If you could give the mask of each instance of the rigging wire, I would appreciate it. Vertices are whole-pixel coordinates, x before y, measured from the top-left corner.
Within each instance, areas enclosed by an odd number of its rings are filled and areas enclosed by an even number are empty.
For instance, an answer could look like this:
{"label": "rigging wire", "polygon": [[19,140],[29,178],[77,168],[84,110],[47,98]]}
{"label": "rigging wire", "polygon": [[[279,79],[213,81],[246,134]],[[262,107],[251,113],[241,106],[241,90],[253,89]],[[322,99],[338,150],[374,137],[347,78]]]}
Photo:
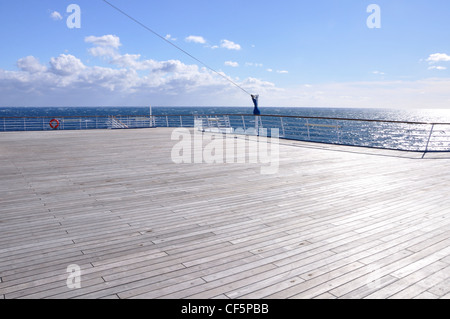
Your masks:
{"label": "rigging wire", "polygon": [[141,22],[122,10],[106,0],[101,0],[114,9],[130,19],[145,29],[174,47],[188,56],[204,66],[205,67],[223,78],[247,94],[251,96],[252,94],[250,93],[235,82],[228,77],[214,69],[191,54],[175,44],[159,34]]}

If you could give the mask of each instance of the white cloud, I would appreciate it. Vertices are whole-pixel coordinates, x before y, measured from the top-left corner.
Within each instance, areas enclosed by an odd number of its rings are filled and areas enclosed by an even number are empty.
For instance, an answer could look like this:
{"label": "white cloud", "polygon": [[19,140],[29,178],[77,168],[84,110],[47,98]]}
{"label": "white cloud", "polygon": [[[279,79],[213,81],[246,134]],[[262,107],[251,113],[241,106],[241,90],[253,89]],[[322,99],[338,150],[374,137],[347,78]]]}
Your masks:
{"label": "white cloud", "polygon": [[242,82],[242,86],[246,87],[248,89],[258,93],[267,92],[267,90],[273,89],[275,91],[281,91],[281,89],[277,89],[275,84],[271,82],[267,81],[264,81],[260,79],[250,77],[248,78]]}
{"label": "white cloud", "polygon": [[[86,66],[79,58],[69,54],[62,54],[50,59],[48,68],[39,63],[37,58],[30,56],[17,61],[18,71],[7,71],[0,69],[0,95],[2,99],[1,103],[7,105],[25,105],[31,102],[36,105],[104,105],[110,103],[114,105],[140,105],[150,102],[161,105],[211,105],[211,101],[224,105],[242,105],[241,99],[247,100],[233,85],[209,70],[194,64],[190,65],[177,60],[159,61],[142,59],[140,54],[118,54],[114,57],[110,57],[109,62],[113,67]],[[250,87],[259,92],[271,87],[270,82],[259,82],[255,80],[241,81],[237,78],[230,78],[244,87]],[[228,77],[225,73],[221,72],[222,76]],[[257,89],[260,84],[261,90]]]}
{"label": "white cloud", "polygon": [[286,70],[277,70],[277,73],[282,74],[287,74],[290,72]]}
{"label": "white cloud", "polygon": [[187,37],[186,36],[185,41],[188,42],[192,43],[205,44],[206,42],[206,40],[201,36],[197,36],[191,35]]}
{"label": "white cloud", "polygon": [[167,34],[165,37],[166,40],[170,40],[175,41],[177,40],[177,38],[173,38],[171,34]]}
{"label": "white cloud", "polygon": [[226,61],[224,64],[227,66],[234,67],[239,67],[239,63],[237,62],[230,61]]}
{"label": "white cloud", "polygon": [[373,71],[372,74],[379,75],[385,75],[385,73],[380,71]]}
{"label": "white cloud", "polygon": [[85,38],[85,42],[95,45],[93,48],[88,49],[88,51],[92,56],[99,57],[115,57],[119,56],[118,49],[121,45],[119,37],[114,35],[105,35],[100,37],[93,36],[89,36]]}
{"label": "white cloud", "polygon": [[50,15],[50,16],[53,20],[58,21],[63,19],[62,15],[58,12],[57,11],[53,11]]}
{"label": "white cloud", "polygon": [[240,45],[228,40],[224,39],[225,40],[221,40],[221,42],[220,47],[223,48],[231,50],[241,50],[241,46]]}
{"label": "white cloud", "polygon": [[245,66],[254,67],[263,67],[263,64],[259,63],[247,62],[246,61]]}
{"label": "white cloud", "polygon": [[121,46],[120,39],[118,36],[114,35],[106,35],[99,37],[93,36],[89,36],[85,38],[85,42],[87,43],[91,43],[97,46],[102,47],[108,47],[112,48],[117,49]]}
{"label": "white cloud", "polygon": [[85,65],[79,59],[72,55],[61,54],[58,58],[51,58],[50,63],[50,71],[58,75],[66,76],[76,74],[85,69]]}
{"label": "white cloud", "polygon": [[45,66],[41,65],[38,59],[32,56],[28,56],[17,61],[17,65],[21,70],[26,72],[33,73],[45,72],[47,69]]}
{"label": "white cloud", "polygon": [[112,47],[109,47],[99,46],[97,47],[96,47],[88,49],[89,54],[90,54],[95,57],[109,57],[113,58],[119,56],[119,54],[117,50]]}
{"label": "white cloud", "polygon": [[443,62],[447,62],[450,61],[450,56],[444,53],[434,53],[436,54],[431,54],[426,61],[428,62],[430,66],[429,65],[428,70],[438,70],[440,71],[448,69],[446,68],[448,67],[440,66],[436,66],[435,64]]}
{"label": "white cloud", "polygon": [[441,62],[446,62],[450,61],[450,56],[444,53],[434,53],[436,54],[431,54],[426,61],[427,61],[431,64]]}
{"label": "white cloud", "polygon": [[438,66],[431,66],[427,69],[432,70],[446,70],[447,68],[448,67]]}
{"label": "white cloud", "polygon": [[157,63],[152,60],[140,61],[141,55],[139,54],[126,54],[122,55],[118,55],[114,57],[113,58],[110,62],[111,64],[116,65],[123,68],[127,68],[137,70],[148,70],[153,68],[153,63]]}
{"label": "white cloud", "polygon": [[273,72],[273,69],[269,68],[265,71],[269,72]]}

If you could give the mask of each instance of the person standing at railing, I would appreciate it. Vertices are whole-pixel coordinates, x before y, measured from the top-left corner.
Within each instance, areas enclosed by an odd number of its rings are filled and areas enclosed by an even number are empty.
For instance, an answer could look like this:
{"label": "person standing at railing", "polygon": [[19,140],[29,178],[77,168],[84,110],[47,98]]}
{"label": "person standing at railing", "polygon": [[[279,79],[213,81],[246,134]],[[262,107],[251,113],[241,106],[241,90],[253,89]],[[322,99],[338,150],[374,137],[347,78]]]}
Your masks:
{"label": "person standing at railing", "polygon": [[259,135],[259,124],[260,118],[259,116],[261,113],[258,107],[258,103],[259,95],[251,95],[252,100],[254,104],[254,108],[253,113],[255,116],[255,125],[256,135],[260,136]]}
{"label": "person standing at railing", "polygon": [[259,109],[258,107],[258,103],[259,95],[251,95],[253,103],[254,103],[254,108],[253,113],[256,117],[257,116],[261,114]]}

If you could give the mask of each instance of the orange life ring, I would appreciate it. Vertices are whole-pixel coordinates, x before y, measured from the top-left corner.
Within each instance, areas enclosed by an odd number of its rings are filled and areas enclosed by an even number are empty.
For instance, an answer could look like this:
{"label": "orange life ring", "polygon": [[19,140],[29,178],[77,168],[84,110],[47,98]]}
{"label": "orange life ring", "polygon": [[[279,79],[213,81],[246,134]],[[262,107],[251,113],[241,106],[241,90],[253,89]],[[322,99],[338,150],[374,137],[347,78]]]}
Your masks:
{"label": "orange life ring", "polygon": [[56,129],[60,126],[60,122],[56,119],[52,119],[49,123],[49,124],[52,129]]}

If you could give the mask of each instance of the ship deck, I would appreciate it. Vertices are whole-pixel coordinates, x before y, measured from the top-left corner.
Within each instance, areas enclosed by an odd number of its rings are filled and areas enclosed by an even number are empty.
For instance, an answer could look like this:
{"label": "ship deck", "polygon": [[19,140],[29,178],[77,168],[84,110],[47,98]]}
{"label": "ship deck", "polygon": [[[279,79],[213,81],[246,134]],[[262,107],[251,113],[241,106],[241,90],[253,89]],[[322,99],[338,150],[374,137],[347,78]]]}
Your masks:
{"label": "ship deck", "polygon": [[[153,129],[28,132],[0,133],[0,299],[25,298],[145,298],[150,299],[213,298],[250,299],[373,298],[450,298],[450,153],[415,153],[280,140],[279,168],[275,174],[261,174],[261,163],[175,164],[170,154],[177,142],[171,139],[172,128]],[[69,265],[78,265],[81,271],[79,288],[69,288]]]}

